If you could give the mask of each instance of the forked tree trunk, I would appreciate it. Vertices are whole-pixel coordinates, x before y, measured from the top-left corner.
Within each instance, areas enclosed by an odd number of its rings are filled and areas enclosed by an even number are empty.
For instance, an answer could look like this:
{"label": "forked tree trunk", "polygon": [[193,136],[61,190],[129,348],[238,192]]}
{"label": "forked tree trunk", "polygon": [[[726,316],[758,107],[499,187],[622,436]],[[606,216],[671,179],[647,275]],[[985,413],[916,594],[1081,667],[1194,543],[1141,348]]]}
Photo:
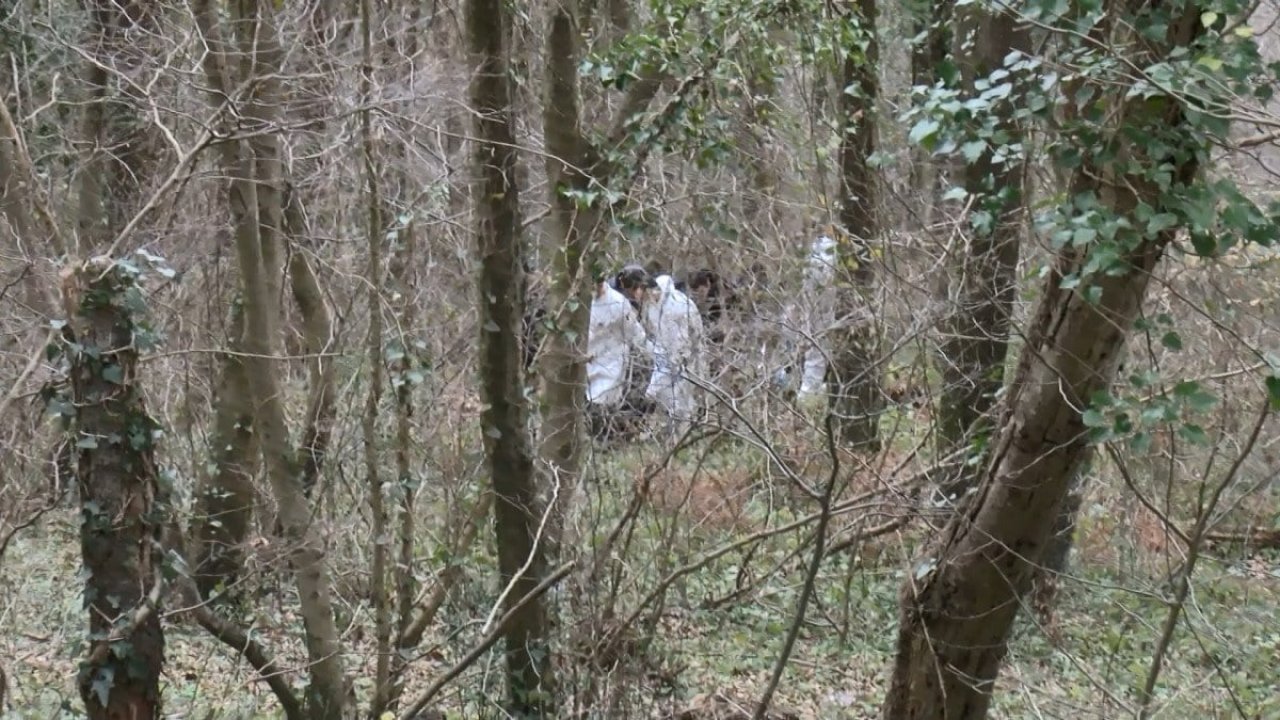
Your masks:
{"label": "forked tree trunk", "polygon": [[[632,165],[604,161],[607,151],[624,149],[633,128],[632,121],[650,105],[661,86],[662,76],[651,68],[645,68],[624,96],[599,148],[583,132],[578,81],[581,36],[576,0],[564,0],[549,7],[545,75],[548,96],[543,118],[554,232],[548,251],[551,256],[547,314],[550,321],[539,370],[544,384],[543,403],[545,410],[540,455],[547,469],[546,495],[559,494],[549,522],[550,559],[559,556],[564,522],[571,509],[572,492],[580,476],[585,448],[586,344],[594,279],[591,268],[596,248],[606,226],[603,194],[590,202],[579,193],[599,190],[644,161],[631,159]],[[642,157],[665,129],[660,122],[655,135],[635,150]]]}
{"label": "forked tree trunk", "polygon": [[878,43],[876,29],[877,10],[875,0],[857,0],[853,19],[866,35],[866,52],[848,48],[842,71],[843,92],[839,104],[843,132],[840,149],[841,193],[839,216],[843,231],[838,242],[839,314],[843,319],[832,344],[832,364],[829,370],[832,409],[841,440],[850,447],[871,452],[880,449],[879,417],[883,402],[877,333],[872,321],[871,307],[874,278],[871,247],[878,233],[875,170],[868,164],[876,145],[876,102],[878,95]]}
{"label": "forked tree trunk", "polygon": [[510,68],[503,28],[510,9],[502,0],[468,0],[466,7],[467,40],[473,74],[470,89],[471,106],[476,115],[475,169],[478,173],[475,211],[479,261],[480,378],[483,399],[488,405],[481,418],[488,466],[494,493],[494,521],[501,587],[511,586],[503,601],[503,610],[513,615],[504,632],[507,685],[506,711],[518,718],[553,717],[556,698],[547,632],[548,620],[541,596],[520,604],[545,574],[545,538],[539,533],[541,515],[524,392],[520,328],[523,315],[522,246],[519,235],[515,144],[512,121]]}
{"label": "forked tree trunk", "polygon": [[[311,356],[308,361],[310,387],[306,418],[307,422],[299,448],[302,466],[301,484],[308,497],[318,481],[330,442],[334,418],[336,394],[336,359],[325,356],[333,353],[335,340],[332,316],[316,273],[300,247],[295,247],[289,258],[288,269],[291,292],[303,321],[306,352]],[[300,200],[296,192],[285,192],[284,228],[288,240],[297,246],[309,235]]]}
{"label": "forked tree trunk", "polygon": [[[267,276],[271,271],[263,258],[257,170],[259,166],[252,146],[246,141],[232,141],[221,144],[224,170],[230,178],[229,200],[235,234],[235,247],[244,287],[246,331],[244,338],[249,389],[255,404],[255,427],[261,443],[264,464],[279,509],[278,519],[297,585],[311,680],[307,692],[308,716],[320,720],[343,719],[348,697],[343,667],[342,651],[330,598],[331,586],[323,542],[312,524],[312,513],[300,481],[300,466],[289,433],[276,366],[272,359],[276,344],[276,305]],[[194,8],[199,28],[211,50],[205,57],[205,70],[215,91],[214,103],[227,96],[227,70],[235,60],[244,59],[253,73],[276,73],[280,68],[266,66],[255,48],[274,43],[275,30],[271,8],[239,2],[234,21],[257,27],[246,33],[255,38],[250,58],[236,58],[229,52],[209,0],[200,0]],[[271,96],[257,96],[252,102],[270,105],[279,99]],[[272,202],[280,202],[279,192],[266,195]],[[280,218],[283,208],[276,208],[267,214]]]}
{"label": "forked tree trunk", "polygon": [[[938,363],[943,382],[939,405],[939,456],[947,456],[990,430],[990,422],[982,422],[994,405],[997,392],[1003,385],[1011,314],[1017,288],[1016,271],[1024,208],[1023,189],[1024,162],[1011,156],[999,162],[993,161],[997,148],[989,144],[977,159],[967,163],[960,157],[954,175],[968,194],[965,203],[970,207],[962,232],[968,243],[954,274],[944,278],[944,301],[951,309],[943,324]],[[956,9],[957,31],[954,55],[960,67],[962,89],[970,97],[982,95],[976,84],[1003,67],[1005,58],[1015,51],[1027,52],[1029,36],[1013,14],[977,2]],[[1015,117],[1012,102],[994,105],[998,128],[1006,133],[1009,145],[1021,142],[1023,134]],[[962,494],[970,485],[972,464],[960,463],[944,483],[943,492],[950,497]],[[1005,82],[1016,82],[1016,75]]]}
{"label": "forked tree trunk", "polygon": [[[1042,298],[1012,389],[1009,412],[977,493],[930,548],[904,582],[897,653],[884,715],[887,720],[977,720],[986,716],[994,683],[1007,651],[1009,634],[1074,476],[1091,451],[1079,408],[1111,384],[1127,335],[1142,306],[1150,276],[1177,228],[1134,236],[1117,274],[1098,273],[1089,279],[1092,303],[1083,289],[1062,289],[1063,278],[1084,268],[1084,253],[1069,248],[1060,254],[1045,281]],[[1169,97],[1116,99],[1117,112],[1105,118],[1122,118],[1126,126],[1097,128],[1111,137],[1109,149],[1115,153],[1104,166],[1087,160],[1076,172],[1069,199],[1092,195],[1103,209],[1130,217],[1142,203],[1158,210],[1195,179],[1203,149],[1185,132],[1182,100]],[[1140,67],[1161,60],[1171,49],[1190,44],[1199,28],[1199,8],[1190,3],[1173,13],[1164,45],[1133,54]],[[1171,167],[1170,187],[1162,191],[1143,171],[1164,165]],[[1142,26],[1143,18],[1121,15],[1120,27]],[[1168,153],[1155,158],[1144,154],[1150,146]],[[1165,142],[1136,144],[1135,139],[1159,137]],[[1128,38],[1102,38],[1111,47]],[[1130,13],[1146,4],[1135,1],[1127,9]]]}
{"label": "forked tree trunk", "polygon": [[161,718],[160,676],[164,658],[164,638],[160,622],[162,506],[157,504],[159,490],[154,448],[158,425],[148,414],[136,378],[137,354],[133,333],[140,319],[132,316],[125,294],[135,287],[135,277],[122,267],[106,260],[89,262],[70,275],[63,287],[70,329],[78,348],[68,348],[71,386],[77,410],[74,443],[78,453],[76,473],[81,501],[81,543],[85,572],[85,603],[89,612],[89,651],[77,683],[90,720],[155,719]]}

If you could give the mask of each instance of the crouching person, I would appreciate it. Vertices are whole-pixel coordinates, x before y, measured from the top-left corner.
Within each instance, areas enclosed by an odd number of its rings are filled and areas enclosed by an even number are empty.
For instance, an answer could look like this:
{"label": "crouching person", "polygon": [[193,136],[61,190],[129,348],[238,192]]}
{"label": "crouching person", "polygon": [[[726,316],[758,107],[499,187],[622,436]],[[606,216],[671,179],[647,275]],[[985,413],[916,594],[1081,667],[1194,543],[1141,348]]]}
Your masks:
{"label": "crouching person", "polygon": [[[588,337],[587,384],[588,418],[592,435],[598,439],[609,439],[623,429],[626,423],[626,397],[633,353],[649,354],[647,337],[629,298],[602,278],[598,281],[590,312],[590,325]],[[633,292],[638,296],[643,290],[644,278],[640,278],[641,286]],[[632,292],[624,286],[623,291]]]}

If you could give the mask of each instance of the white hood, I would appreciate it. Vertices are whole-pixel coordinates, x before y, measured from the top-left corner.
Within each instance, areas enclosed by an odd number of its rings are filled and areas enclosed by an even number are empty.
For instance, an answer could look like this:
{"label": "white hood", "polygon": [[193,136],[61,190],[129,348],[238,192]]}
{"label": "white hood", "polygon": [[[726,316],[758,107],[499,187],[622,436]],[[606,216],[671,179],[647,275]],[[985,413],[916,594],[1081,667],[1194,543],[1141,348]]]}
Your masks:
{"label": "white hood", "polygon": [[645,321],[655,348],[655,367],[646,396],[661,403],[673,415],[691,416],[696,406],[696,386],[686,379],[690,376],[703,377],[701,351],[703,332],[702,319],[694,302],[684,293],[676,289],[673,278],[667,274],[655,278],[657,287],[646,300],[644,311]]}

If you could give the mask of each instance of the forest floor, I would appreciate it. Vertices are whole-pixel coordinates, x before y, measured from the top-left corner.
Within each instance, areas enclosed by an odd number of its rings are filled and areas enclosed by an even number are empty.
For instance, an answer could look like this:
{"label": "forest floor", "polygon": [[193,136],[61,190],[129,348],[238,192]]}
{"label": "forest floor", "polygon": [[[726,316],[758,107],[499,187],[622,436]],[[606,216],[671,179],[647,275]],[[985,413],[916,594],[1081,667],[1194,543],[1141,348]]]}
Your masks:
{"label": "forest floor", "polygon": [[[999,718],[1130,718],[1167,611],[1164,564],[1178,551],[1116,499],[1099,496],[1087,500],[1072,565],[1048,628],[1034,612],[1022,612],[991,716]],[[792,618],[810,552],[803,533],[789,533],[762,543],[747,557],[735,551],[672,584],[661,614],[640,614],[640,623],[653,619],[650,641],[607,673],[565,670],[565,685],[580,687],[591,675],[626,701],[600,718],[677,718],[687,709],[689,718],[730,718],[735,705],[750,710],[766,685]],[[1157,686],[1153,718],[1280,718],[1280,554],[1218,547],[1202,564]],[[878,717],[895,643],[898,590],[923,537],[920,523],[824,561],[812,603],[774,703],[778,716],[837,720]],[[16,539],[0,571],[0,657],[10,685],[4,718],[80,718],[74,680],[85,637],[75,513],[62,509]],[[656,489],[631,541],[626,571],[616,574],[621,616],[673,569],[767,525],[774,528],[806,513],[766,499],[758,483],[734,491],[734,471],[744,454],[732,449],[701,463],[711,484],[694,484]],[[167,628],[166,717],[197,719],[279,717],[269,693],[250,669],[196,626],[174,623]],[[487,544],[477,543],[467,579],[444,609],[427,644],[436,643],[415,666],[407,698],[467,651],[495,593]],[[261,583],[278,589],[258,600],[251,615],[255,635],[276,650],[286,666],[301,666],[302,656],[289,584],[272,574]],[[490,717],[500,686],[497,657],[478,662],[440,699],[450,718]],[[585,503],[617,519],[636,468],[623,456],[600,472],[621,475],[604,479]],[[347,635],[348,668],[362,697],[368,694],[372,669],[369,634],[356,630]],[[340,614],[366,622],[367,605],[339,579]],[[706,500],[707,486],[720,501]]]}

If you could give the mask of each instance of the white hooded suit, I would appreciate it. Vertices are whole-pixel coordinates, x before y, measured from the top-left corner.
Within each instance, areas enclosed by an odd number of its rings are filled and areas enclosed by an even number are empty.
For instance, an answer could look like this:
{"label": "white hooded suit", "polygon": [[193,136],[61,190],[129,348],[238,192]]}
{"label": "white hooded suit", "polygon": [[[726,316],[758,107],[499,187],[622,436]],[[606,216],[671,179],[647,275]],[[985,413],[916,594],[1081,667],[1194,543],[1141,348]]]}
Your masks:
{"label": "white hooded suit", "polygon": [[646,301],[644,312],[645,320],[654,348],[654,368],[646,393],[647,399],[659,403],[670,415],[683,420],[693,419],[699,406],[700,390],[688,377],[705,379],[704,359],[702,355],[703,325],[698,309],[689,297],[675,288],[673,279],[668,274],[656,277],[657,288]]}
{"label": "white hooded suit", "polygon": [[835,240],[824,234],[812,243],[804,285],[804,295],[808,306],[807,321],[801,324],[813,339],[803,338],[800,342],[805,349],[799,396],[804,397],[825,393],[826,356],[824,352],[828,345],[823,335],[834,318],[832,287],[836,275],[837,245]]}
{"label": "white hooded suit", "polygon": [[605,406],[620,406],[624,400],[631,349],[646,347],[646,335],[628,299],[606,282],[601,284],[592,302],[588,340],[587,381],[587,395],[590,402]]}

